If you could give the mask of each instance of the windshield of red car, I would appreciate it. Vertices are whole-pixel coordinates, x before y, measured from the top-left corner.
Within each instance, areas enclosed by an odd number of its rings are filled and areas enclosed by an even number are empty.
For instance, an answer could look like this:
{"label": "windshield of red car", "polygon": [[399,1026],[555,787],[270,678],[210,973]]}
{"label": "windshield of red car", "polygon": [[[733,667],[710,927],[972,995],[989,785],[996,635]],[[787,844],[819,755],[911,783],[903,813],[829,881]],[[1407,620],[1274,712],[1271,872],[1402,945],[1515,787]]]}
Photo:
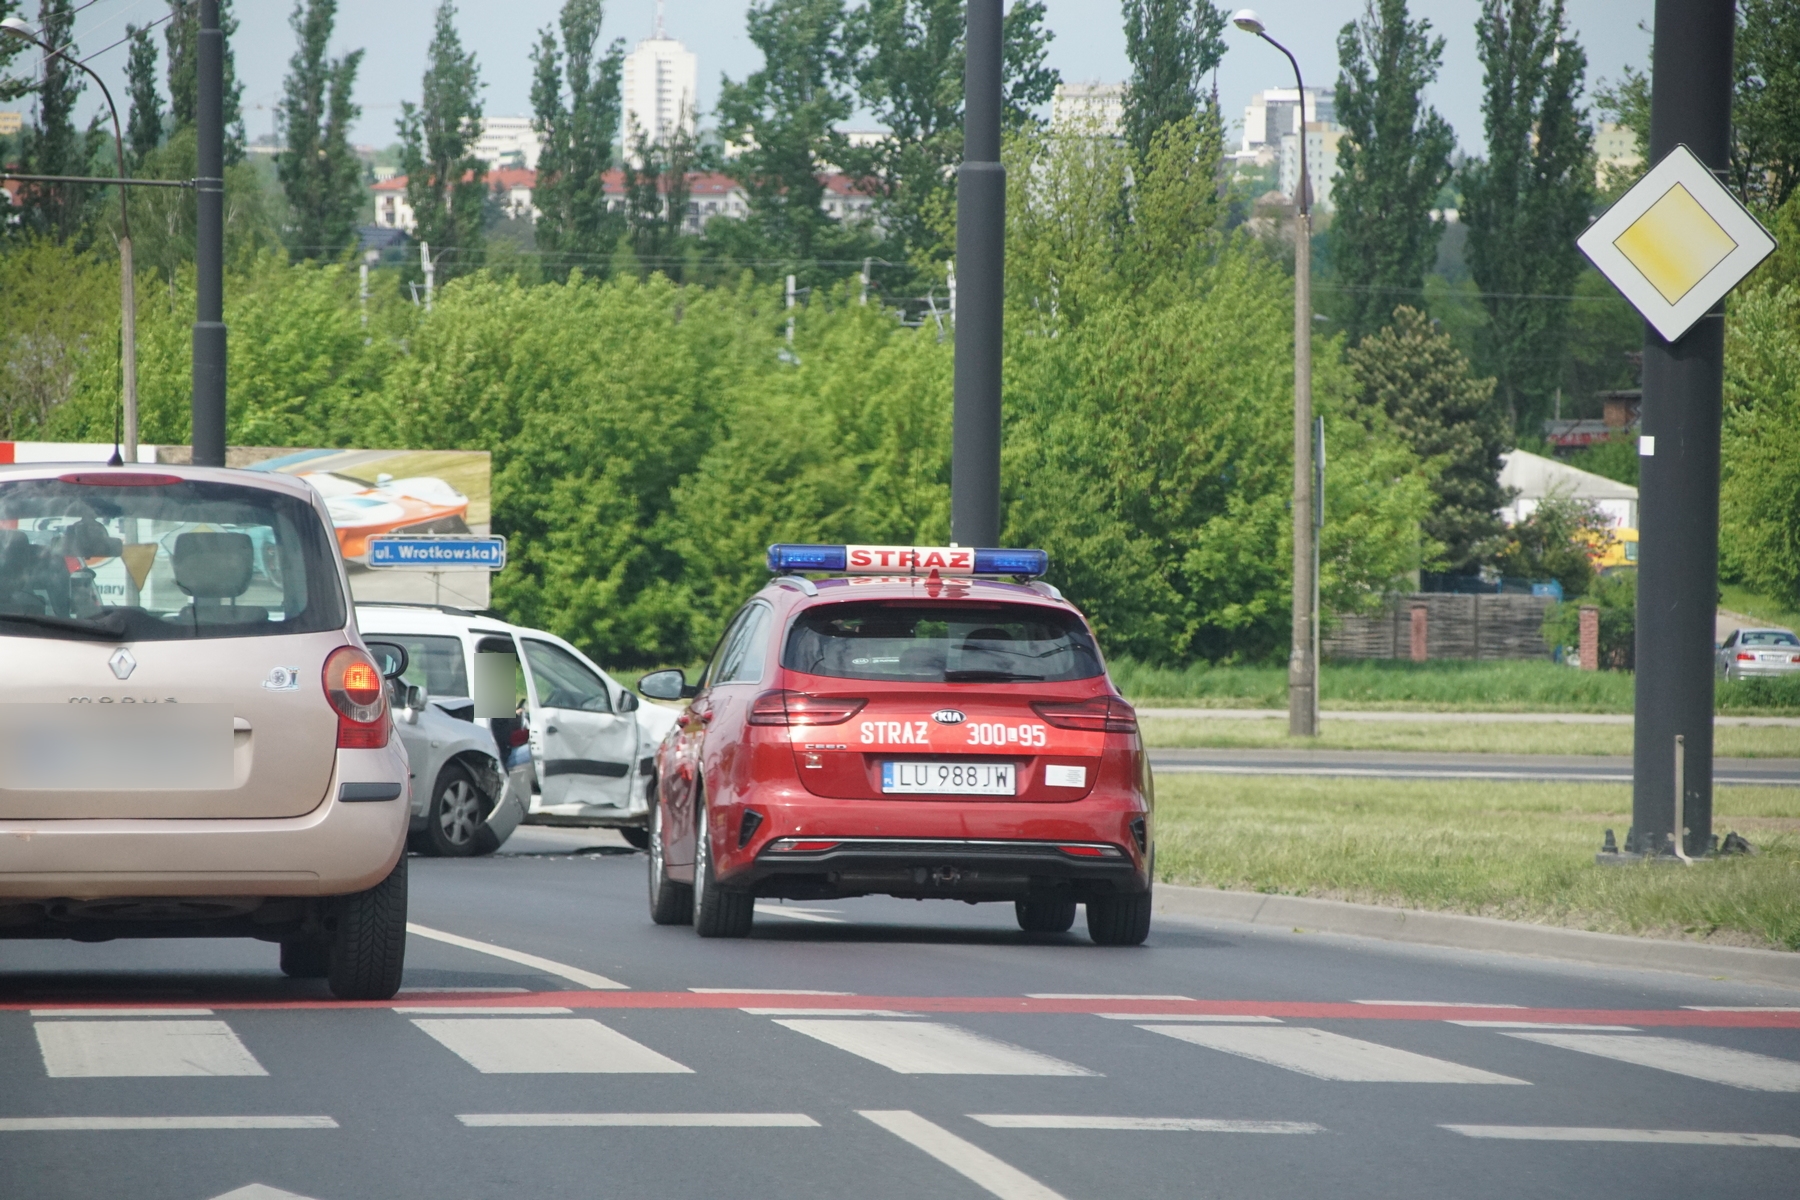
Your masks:
{"label": "windshield of red car", "polygon": [[817,675],[860,680],[933,683],[984,682],[1056,682],[1091,678],[1104,673],[1098,651],[1084,624],[1070,612],[1041,606],[973,603],[934,605],[851,602],[808,607],[796,617],[783,650],[782,665],[789,669]]}

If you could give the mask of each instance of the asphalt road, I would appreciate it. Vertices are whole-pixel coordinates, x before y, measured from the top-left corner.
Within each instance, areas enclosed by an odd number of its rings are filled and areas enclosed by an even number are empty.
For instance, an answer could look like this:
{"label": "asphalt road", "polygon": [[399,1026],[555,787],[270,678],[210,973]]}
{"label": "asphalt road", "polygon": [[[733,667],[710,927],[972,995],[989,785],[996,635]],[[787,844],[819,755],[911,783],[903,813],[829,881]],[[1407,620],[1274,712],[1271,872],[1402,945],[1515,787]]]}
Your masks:
{"label": "asphalt road", "polygon": [[1005,907],[876,900],[767,906],[748,941],[700,941],[689,929],[652,927],[643,910],[643,859],[604,836],[528,829],[490,860],[414,860],[412,917],[435,935],[410,939],[406,989],[394,1003],[348,1006],[276,973],[273,946],[225,941],[0,944],[0,1197],[156,1200],[363,1200],[633,1197],[1011,1200],[1231,1197],[1769,1197],[1792,1194],[1800,1171],[1800,993],[1671,975],[1623,972],[1234,926],[1160,923],[1141,949],[1096,949],[1080,934],[1023,935]]}
{"label": "asphalt road", "polygon": [[[1448,779],[1625,783],[1632,781],[1632,759],[1623,756],[1462,754],[1380,751],[1273,749],[1152,749],[1149,756],[1157,773],[1191,773],[1357,777],[1393,779]],[[1800,758],[1715,758],[1714,785],[1800,786]]]}

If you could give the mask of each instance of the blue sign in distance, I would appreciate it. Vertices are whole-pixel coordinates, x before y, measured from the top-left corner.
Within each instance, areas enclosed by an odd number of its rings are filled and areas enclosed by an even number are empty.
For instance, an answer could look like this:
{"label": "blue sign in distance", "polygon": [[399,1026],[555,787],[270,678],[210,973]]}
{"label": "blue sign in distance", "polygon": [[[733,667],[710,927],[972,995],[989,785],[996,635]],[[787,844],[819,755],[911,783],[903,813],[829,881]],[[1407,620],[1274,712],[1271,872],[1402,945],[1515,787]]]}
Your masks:
{"label": "blue sign in distance", "polygon": [[389,535],[370,538],[367,565],[372,568],[407,568],[429,570],[467,569],[497,571],[506,564],[506,540],[501,536],[456,535],[416,536]]}

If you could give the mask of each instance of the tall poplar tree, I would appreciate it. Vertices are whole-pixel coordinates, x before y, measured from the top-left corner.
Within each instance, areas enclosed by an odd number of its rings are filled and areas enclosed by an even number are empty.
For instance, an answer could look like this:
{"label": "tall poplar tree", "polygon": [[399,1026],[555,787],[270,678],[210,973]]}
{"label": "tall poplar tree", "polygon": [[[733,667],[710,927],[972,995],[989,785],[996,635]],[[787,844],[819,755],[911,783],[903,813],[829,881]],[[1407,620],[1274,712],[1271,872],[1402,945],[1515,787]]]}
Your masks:
{"label": "tall poplar tree", "polygon": [[[167,0],[170,13],[165,29],[172,122],[177,129],[194,125],[197,102],[197,40],[199,25],[199,0]],[[235,76],[235,57],[230,43],[239,25],[232,11],[232,0],[219,0],[221,30],[223,35],[223,84],[224,162],[227,167],[242,162],[245,154],[246,136],[241,107],[242,85]]]}
{"label": "tall poplar tree", "polygon": [[[41,55],[35,121],[21,132],[20,151],[22,173],[54,175],[89,175],[91,162],[103,142],[99,128],[91,124],[85,136],[76,129],[74,110],[84,86],[82,74],[61,55]],[[61,183],[24,185],[19,227],[24,231],[60,241],[86,240],[90,216],[100,195],[92,185]],[[79,57],[73,40],[74,12],[71,0],[41,0],[37,27],[41,39],[48,45],[66,48],[68,58]]]}
{"label": "tall poplar tree", "polygon": [[616,41],[602,56],[600,42],[603,14],[601,0],[566,0],[560,14],[562,46],[551,28],[543,29],[533,55],[533,126],[543,139],[532,202],[540,214],[535,227],[535,246],[546,255],[543,268],[550,277],[561,278],[578,264],[593,274],[603,257],[611,254],[626,226],[622,217],[607,207],[603,178],[612,165],[614,142],[620,136],[623,42]]}
{"label": "tall poplar tree", "polygon": [[133,163],[139,163],[160,145],[164,131],[162,104],[157,85],[157,51],[148,29],[128,25],[127,89],[129,96],[129,112],[125,137]]}
{"label": "tall poplar tree", "polygon": [[1560,378],[1567,338],[1569,298],[1583,262],[1574,241],[1588,223],[1595,190],[1591,128],[1580,102],[1587,55],[1565,29],[1563,0],[1484,0],[1477,28],[1479,54],[1485,70],[1483,107],[1488,158],[1469,162],[1462,171],[1463,215],[1469,229],[1467,259],[1488,317],[1481,342],[1485,368],[1497,376],[1499,397],[1518,432],[1535,431],[1539,419],[1548,414],[1550,393]]}
{"label": "tall poplar tree", "polygon": [[1735,48],[1736,72],[1731,173],[1740,195],[1748,202],[1769,213],[1781,207],[1800,184],[1800,4],[1794,0],[1740,0]]}
{"label": "tall poplar tree", "polygon": [[456,10],[451,0],[446,0],[437,8],[419,105],[403,102],[398,128],[402,144],[402,165],[407,177],[406,194],[416,220],[416,237],[431,244],[434,258],[443,257],[436,276],[440,282],[480,267],[484,252],[483,224],[487,166],[472,151],[482,125],[481,81],[474,53],[464,51],[455,27]]}
{"label": "tall poplar tree", "polygon": [[332,61],[326,54],[334,26],[336,0],[297,0],[290,21],[298,42],[285,83],[285,95],[278,114],[286,145],[275,163],[291,209],[290,252],[295,259],[329,259],[346,249],[355,237],[355,218],[362,199],[361,164],[348,143],[349,129],[362,110],[350,99],[363,52],[360,48]]}
{"label": "tall poplar tree", "polygon": [[1180,120],[1200,118],[1211,103],[1203,79],[1223,58],[1226,16],[1208,0],[1124,0],[1124,23],[1127,55],[1133,67],[1125,93],[1123,133],[1141,159],[1149,154],[1156,131]]}
{"label": "tall poplar tree", "polygon": [[[942,217],[954,207],[955,167],[962,155],[966,16],[965,0],[867,0],[846,18],[844,44],[858,102],[890,131],[891,137],[860,153],[847,153],[837,165],[866,178],[892,246],[891,257],[942,259],[951,252]],[[1044,5],[1036,0],[1014,0],[1002,19],[1003,121],[1008,128],[1022,128],[1035,120],[1034,110],[1051,99],[1060,76],[1043,63],[1052,34],[1044,26]]]}
{"label": "tall poplar tree", "polygon": [[1431,37],[1429,21],[1409,19],[1406,0],[1369,0],[1361,21],[1345,24],[1338,38],[1340,71],[1336,89],[1336,115],[1347,134],[1339,144],[1339,175],[1333,186],[1332,265],[1342,326],[1352,346],[1384,324],[1399,302],[1416,302],[1435,257],[1443,225],[1430,216],[1435,198],[1450,176],[1455,134],[1447,121],[1422,101],[1422,92],[1436,79],[1445,39]]}
{"label": "tall poplar tree", "polygon": [[748,36],[763,57],[763,66],[740,82],[723,79],[718,104],[720,134],[739,151],[728,168],[748,193],[752,224],[774,251],[799,260],[812,258],[815,239],[832,220],[820,209],[825,187],[819,177],[828,165],[843,162],[849,144],[836,126],[854,110],[849,93],[850,66],[842,38],[845,16],[843,0],[760,0],[747,12]]}

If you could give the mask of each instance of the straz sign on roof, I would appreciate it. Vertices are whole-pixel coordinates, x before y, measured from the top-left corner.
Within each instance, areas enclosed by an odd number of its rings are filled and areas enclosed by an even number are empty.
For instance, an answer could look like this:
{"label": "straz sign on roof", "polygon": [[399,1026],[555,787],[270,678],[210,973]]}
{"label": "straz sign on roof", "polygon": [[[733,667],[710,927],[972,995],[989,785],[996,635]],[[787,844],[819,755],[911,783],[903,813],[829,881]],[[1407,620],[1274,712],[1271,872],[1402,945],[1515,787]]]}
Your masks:
{"label": "straz sign on roof", "polygon": [[973,574],[975,569],[975,553],[973,548],[884,546],[848,545],[846,549],[846,571],[850,573],[891,573],[897,571],[925,571],[936,570],[944,574]]}

